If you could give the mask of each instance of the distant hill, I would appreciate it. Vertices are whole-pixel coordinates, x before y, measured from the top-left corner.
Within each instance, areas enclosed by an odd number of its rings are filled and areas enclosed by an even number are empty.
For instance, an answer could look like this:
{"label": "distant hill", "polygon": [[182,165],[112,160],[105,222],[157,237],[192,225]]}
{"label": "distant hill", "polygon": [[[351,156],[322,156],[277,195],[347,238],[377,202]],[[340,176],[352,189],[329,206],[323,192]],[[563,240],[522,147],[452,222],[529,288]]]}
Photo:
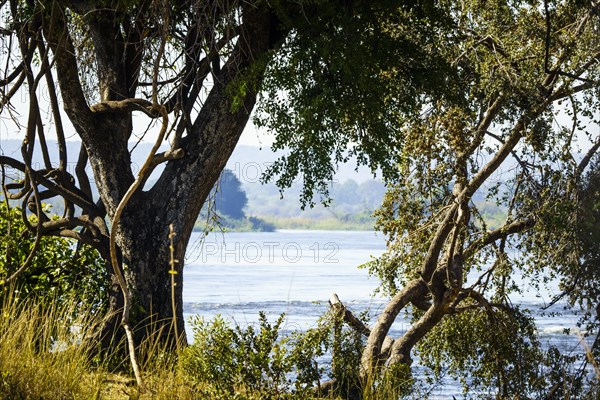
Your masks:
{"label": "distant hill", "polygon": [[[375,180],[367,168],[360,168],[357,172],[355,160],[340,166],[330,187],[330,194],[333,201],[328,208],[319,204],[319,199],[315,199],[317,205],[304,211],[300,210],[300,201],[301,183],[297,183],[281,194],[278,188],[272,183],[264,185],[260,183],[260,176],[272,162],[276,160],[283,152],[274,153],[269,149],[243,145],[238,145],[226,166],[239,178],[249,201],[245,209],[246,215],[263,219],[273,224],[278,228],[291,228],[308,229],[312,228],[331,229],[372,229],[374,221],[370,214],[381,204],[385,191],[385,186],[379,180]],[[480,206],[481,210],[492,225],[499,225],[498,219],[503,217],[502,210],[492,202],[488,201],[482,193],[476,193],[473,200]],[[150,143],[140,143],[131,154],[135,172],[141,166],[152,147]],[[21,141],[15,140],[2,140],[0,144],[0,153],[14,158],[21,159],[20,149]],[[74,174],[75,165],[81,142],[69,141],[66,146],[71,162],[68,166]],[[53,163],[57,161],[57,141],[48,141]],[[43,165],[41,154],[38,150],[34,155],[33,161],[37,168]],[[158,176],[159,168],[149,180],[149,185]],[[57,203],[56,210],[60,209]]]}

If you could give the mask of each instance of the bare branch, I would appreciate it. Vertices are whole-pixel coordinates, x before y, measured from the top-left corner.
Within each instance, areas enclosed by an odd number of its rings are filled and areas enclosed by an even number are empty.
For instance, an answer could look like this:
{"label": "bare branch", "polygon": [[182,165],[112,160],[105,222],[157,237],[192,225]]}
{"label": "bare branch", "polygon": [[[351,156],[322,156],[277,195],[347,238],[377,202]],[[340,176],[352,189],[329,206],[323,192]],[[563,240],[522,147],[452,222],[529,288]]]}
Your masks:
{"label": "bare branch", "polygon": [[1,112],[3,108],[10,103],[11,98],[16,94],[21,87],[26,77],[26,73],[27,72],[23,71],[17,80],[7,93],[2,95],[4,96],[0,100],[0,110]]}
{"label": "bare branch", "polygon": [[[30,175],[37,183],[43,186],[74,203],[88,213],[94,215],[98,214],[96,205],[92,203],[84,197],[83,193],[80,194],[55,183],[51,180],[47,178],[40,171],[31,170]],[[0,156],[0,164],[4,164],[9,166],[22,172],[26,172],[26,166],[22,163],[10,157],[4,156]],[[9,198],[20,198],[23,196],[15,197],[14,195]],[[28,186],[29,182],[24,185]]]}
{"label": "bare branch", "polygon": [[359,333],[366,337],[367,337],[371,334],[371,330],[350,311],[346,307],[339,299],[338,294],[333,293],[330,298],[329,302],[336,315],[340,317],[352,328]]}
{"label": "bare branch", "polygon": [[64,103],[64,107],[71,120],[74,124],[79,133],[86,133],[80,128],[83,126],[93,126],[92,114],[85,98],[79,77],[76,55],[72,40],[67,28],[67,24],[65,16],[60,6],[59,2],[53,1],[51,7],[50,15],[44,18],[44,33],[55,56],[57,76]]}

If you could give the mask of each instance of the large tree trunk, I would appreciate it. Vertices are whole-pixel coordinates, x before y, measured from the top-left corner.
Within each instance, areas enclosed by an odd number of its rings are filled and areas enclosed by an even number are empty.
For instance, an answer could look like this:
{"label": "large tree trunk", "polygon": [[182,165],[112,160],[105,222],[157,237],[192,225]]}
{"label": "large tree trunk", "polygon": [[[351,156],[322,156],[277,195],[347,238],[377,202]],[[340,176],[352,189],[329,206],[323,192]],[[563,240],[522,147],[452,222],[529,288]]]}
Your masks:
{"label": "large tree trunk", "polygon": [[[172,322],[171,290],[175,291],[177,330],[180,338],[185,338],[182,300],[184,256],[198,214],[231,155],[248,120],[256,98],[255,92],[247,93],[242,104],[233,110],[232,99],[226,92],[226,82],[233,80],[240,65],[225,65],[220,76],[223,83],[216,83],[207,99],[201,112],[187,137],[183,139],[181,145],[185,152],[182,158],[170,161],[157,182],[148,192],[140,193],[125,210],[121,222],[121,228],[118,243],[127,266],[126,277],[132,293],[134,308],[134,321],[155,324],[153,328],[163,329]],[[177,261],[176,265],[175,286],[170,285],[169,225],[174,227],[174,257]],[[266,41],[263,45],[266,51]]]}
{"label": "large tree trunk", "polygon": [[182,267],[186,238],[179,237],[176,243],[174,256],[179,262],[177,266],[177,272],[174,276],[175,285],[171,285],[169,239],[169,223],[163,218],[155,224],[139,223],[137,213],[130,213],[120,222],[127,234],[122,234],[119,241],[123,256],[123,267],[132,302],[131,324],[138,340],[149,334],[159,333],[164,338],[175,339],[172,300],[172,290],[176,299],[175,319],[178,330],[177,334],[181,341],[185,342],[182,295],[183,284]]}
{"label": "large tree trunk", "polygon": [[[174,100],[159,106],[153,96],[153,107],[164,107],[172,112],[177,106],[189,114],[178,125],[186,134],[177,134],[176,146],[181,156],[168,161],[157,182],[149,190],[138,189],[128,202],[117,225],[116,242],[123,271],[132,300],[130,324],[138,332],[138,340],[158,329],[162,329],[164,338],[176,338],[169,329],[173,320],[172,295],[173,290],[176,304],[175,318],[180,337],[185,339],[182,295],[183,283],[182,274],[185,251],[198,214],[235,147],[254,107],[257,87],[269,53],[282,39],[277,20],[266,5],[244,4],[232,10],[218,10],[235,14],[241,9],[242,15],[237,31],[238,40],[233,42],[224,65],[220,65],[222,55],[209,53],[202,62],[193,58],[201,46],[195,44],[198,28],[191,27],[186,45],[186,76]],[[86,3],[74,4],[75,11],[81,14],[89,27],[95,48],[101,103],[92,106],[88,105],[79,78],[77,61],[64,10],[54,2],[43,31],[55,55],[56,70],[65,109],[85,147],[107,219],[112,220],[119,204],[134,181],[128,145],[132,132],[132,111],[137,110],[125,104],[136,96],[140,57],[122,58],[137,42],[128,43],[129,37],[123,36],[118,12],[96,8]],[[190,121],[192,110],[197,104],[203,81],[210,74],[212,78],[212,87],[198,114]],[[172,223],[176,233],[174,257],[177,261],[174,287],[171,283],[169,241],[169,227]],[[122,294],[115,292],[111,301],[111,309],[122,306]],[[237,80],[246,81],[244,90],[230,91]],[[236,93],[235,106],[232,93]],[[102,245],[106,247],[105,236]]]}

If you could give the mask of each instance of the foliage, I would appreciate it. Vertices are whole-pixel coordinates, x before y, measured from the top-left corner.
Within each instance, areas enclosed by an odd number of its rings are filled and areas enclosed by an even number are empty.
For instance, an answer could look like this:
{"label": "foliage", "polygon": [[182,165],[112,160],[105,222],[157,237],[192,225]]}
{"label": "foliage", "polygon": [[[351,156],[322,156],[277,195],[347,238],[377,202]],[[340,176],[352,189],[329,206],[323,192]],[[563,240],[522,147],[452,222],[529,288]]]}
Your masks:
{"label": "foliage", "polygon": [[518,309],[492,310],[474,309],[444,318],[418,346],[418,354],[423,365],[432,369],[436,377],[447,371],[450,376],[461,380],[465,394],[481,399],[484,393],[490,393],[490,398],[511,398],[522,393],[534,393],[545,387],[545,372],[542,368],[543,353],[538,339],[534,319]]}
{"label": "foliage", "polygon": [[[360,354],[365,339],[355,331],[344,326],[339,317],[330,312],[323,316],[314,327],[304,331],[291,332],[283,329],[284,315],[280,316],[273,324],[268,323],[265,313],[260,313],[258,325],[243,328],[238,325],[232,327],[223,317],[218,316],[208,323],[200,317],[193,319],[194,343],[184,350],[182,357],[182,367],[186,375],[203,396],[226,399],[235,398],[292,398],[303,399],[323,395],[329,398],[355,396],[362,386],[360,372]],[[380,389],[372,392],[365,389],[366,398],[374,399],[398,392],[398,385],[392,385],[389,375],[386,381],[371,382],[370,389],[381,385]],[[320,393],[318,386],[322,384],[327,377],[335,384],[325,393]],[[411,386],[404,385],[404,393]]]}
{"label": "foliage", "polygon": [[207,323],[199,316],[192,322],[194,333],[194,343],[184,351],[182,364],[184,369],[196,385],[210,383],[209,392],[202,395],[214,398],[283,398],[292,386],[288,376],[292,372],[293,366],[286,347],[286,339],[279,339],[280,327],[284,320],[283,314],[272,326],[268,321],[265,314],[261,312],[257,329],[251,326],[244,329],[238,326],[232,329],[223,318],[218,316],[211,323]]}
{"label": "foliage", "polygon": [[424,95],[436,96],[453,92],[456,85],[447,61],[440,56],[436,43],[448,19],[428,2],[381,1],[377,2],[354,1],[341,7],[334,2],[320,2],[318,15],[311,15],[294,21],[292,33],[267,69],[256,120],[257,124],[277,133],[273,149],[289,149],[289,152],[270,166],[265,175],[266,180],[276,180],[279,187],[288,188],[300,174],[304,185],[301,197],[302,205],[314,205],[313,196],[317,191],[327,195],[329,191],[328,182],[332,180],[335,171],[334,164],[346,161],[353,155],[357,155],[359,164],[367,164],[373,172],[380,167],[385,177],[396,176],[396,153],[404,142],[399,133],[406,121],[406,115],[420,112]]}
{"label": "foliage", "polygon": [[[519,396],[546,396],[555,383],[538,378],[538,367],[547,361],[536,345],[535,328],[511,300],[523,290],[533,291],[558,278],[565,293],[552,301],[566,299],[580,310],[588,335],[598,335],[597,219],[597,164],[592,161],[600,146],[597,132],[600,77],[597,3],[583,1],[482,1],[444,2],[410,5],[396,3],[394,10],[357,20],[349,29],[361,26],[351,51],[329,39],[343,31],[334,26],[348,15],[342,9],[330,24],[322,24],[323,40],[305,44],[302,29],[285,44],[295,50],[274,62],[278,70],[268,77],[263,124],[280,132],[275,148],[290,147],[292,151],[275,163],[266,175],[285,189],[296,176],[301,176],[307,188],[300,197],[303,204],[310,203],[315,188],[327,193],[326,181],[332,178],[333,164],[344,160],[346,145],[374,169],[380,167],[389,190],[377,215],[377,225],[388,237],[388,252],[367,267],[382,281],[381,291],[391,298],[371,332],[361,362],[367,372],[375,375],[393,365],[410,366],[417,347],[434,370],[474,376],[464,384],[497,391],[497,396],[509,396],[513,386]],[[399,312],[412,314],[413,323],[385,352],[382,341]],[[345,57],[356,61],[347,69],[337,65]],[[494,320],[508,328],[491,335]],[[406,71],[415,78],[401,79],[393,71]],[[414,68],[431,72],[425,82]],[[369,42],[372,31],[381,42],[378,47]],[[531,285],[523,289],[518,283],[521,276]],[[346,73],[357,65],[365,74]],[[387,60],[371,49],[386,51]],[[500,212],[488,213],[490,204]],[[309,54],[307,61],[297,55]],[[475,345],[464,351],[467,342]]]}
{"label": "foliage", "polygon": [[298,210],[297,196],[302,193],[302,186],[300,182],[296,182],[282,194],[278,188],[272,183],[249,182],[244,184],[249,200],[247,209],[249,214],[268,219],[299,218],[312,219],[315,224],[324,219],[336,219],[341,223],[349,221],[359,222],[357,217],[366,216],[365,221],[370,218],[371,230],[374,220],[369,217],[381,203],[386,190],[384,184],[375,180],[367,180],[359,184],[351,178],[342,182],[331,182],[329,186],[330,202],[325,206],[317,203],[312,209]]}
{"label": "foliage", "polygon": [[220,179],[216,185],[213,196],[214,196],[216,205],[216,211],[220,214],[224,214],[234,219],[243,219],[245,216],[244,209],[247,205],[248,201],[245,191],[241,188],[242,184],[236,175],[230,169],[224,169]]}
{"label": "foliage", "polygon": [[[156,311],[158,321],[170,321],[169,289],[179,301],[175,314],[182,320],[182,274],[173,275],[176,285],[164,285],[168,228],[172,223],[178,233],[175,257],[181,260],[195,219],[233,149],[250,114],[259,88],[263,90],[257,122],[278,134],[274,149],[291,149],[268,169],[266,178],[275,179],[281,188],[289,187],[298,175],[303,180],[302,205],[312,204],[316,190],[327,196],[335,165],[356,154],[359,163],[381,170],[390,190],[378,215],[378,225],[389,237],[389,252],[369,267],[391,299],[366,340],[360,364],[368,379],[389,374],[408,375],[416,345],[432,340],[433,333],[459,341],[470,336],[486,354],[459,352],[453,343],[433,344],[430,365],[455,364],[474,373],[477,385],[503,386],[514,381],[526,397],[543,391],[534,380],[533,361],[539,358],[523,345],[535,339],[530,325],[510,301],[519,290],[515,274],[525,274],[535,287],[560,278],[570,303],[582,308],[588,334],[597,333],[597,242],[595,234],[596,201],[593,157],[600,147],[600,140],[590,126],[598,123],[600,55],[598,3],[590,1],[359,1],[336,2],[112,2],[4,2],[7,22],[2,30],[7,74],[2,80],[2,112],[11,113],[10,101],[21,85],[28,90],[29,115],[21,161],[0,155],[0,163],[20,171],[25,178],[6,181],[4,188],[39,220],[24,218],[46,234],[79,237],[107,250],[106,216],[111,219],[135,178],[130,163],[128,141],[134,135],[133,112],[143,111],[151,123],[160,118],[172,134],[172,148],[150,160],[167,163],[152,187],[134,194],[120,223],[113,224],[134,293],[140,320],[152,320],[144,311]],[[273,328],[264,322],[260,332],[220,327],[225,343],[234,344],[233,362],[225,365],[226,376],[250,379],[250,393],[265,383],[276,394],[287,366],[270,357],[279,342]],[[77,166],[81,173],[89,161],[99,186],[100,202],[94,200],[84,173],[75,178],[68,170],[55,75],[59,84],[66,113],[84,143]],[[60,143],[58,167],[50,161],[38,100],[39,82],[47,82],[55,130]],[[385,351],[382,343],[398,313],[409,309],[415,322]],[[478,194],[505,212],[502,225],[495,229],[474,200]],[[56,196],[65,199],[64,217],[48,221],[39,201]],[[501,344],[489,332],[489,311],[506,325],[515,327]],[[34,170],[30,157],[36,145],[45,149],[44,167]],[[354,369],[339,379],[348,392],[359,382]],[[490,358],[510,355],[532,357],[523,365]],[[462,333],[457,329],[461,319],[470,324]],[[242,352],[257,364],[244,366]],[[589,141],[581,155],[577,143]],[[350,345],[348,355],[362,347]],[[568,123],[555,121],[560,113]],[[235,390],[225,385],[214,390]],[[598,352],[598,339],[591,352]]]}
{"label": "foliage", "polygon": [[[9,285],[14,295],[21,299],[36,297],[44,301],[67,303],[74,301],[80,302],[88,307],[96,307],[103,308],[107,297],[107,286],[108,282],[103,261],[94,249],[86,245],[76,248],[76,243],[72,240],[51,236],[41,238],[39,249],[33,256],[31,267],[17,274],[16,280],[4,286],[5,294]],[[32,249],[35,234],[28,230],[22,218],[22,210],[18,207],[7,208],[6,202],[1,202],[0,207],[0,246],[5,250],[0,258],[0,279],[6,279],[13,274],[25,261]]]}
{"label": "foliage", "polygon": [[[583,308],[583,322],[586,330],[597,331],[600,324],[600,289],[598,283],[600,279],[600,166],[597,159],[594,166],[583,180],[579,193],[579,214],[575,234],[581,247],[579,255],[581,259],[574,270],[563,269],[558,271],[563,277],[562,286],[568,294],[570,305]],[[595,357],[600,356],[600,348],[595,348]]]}

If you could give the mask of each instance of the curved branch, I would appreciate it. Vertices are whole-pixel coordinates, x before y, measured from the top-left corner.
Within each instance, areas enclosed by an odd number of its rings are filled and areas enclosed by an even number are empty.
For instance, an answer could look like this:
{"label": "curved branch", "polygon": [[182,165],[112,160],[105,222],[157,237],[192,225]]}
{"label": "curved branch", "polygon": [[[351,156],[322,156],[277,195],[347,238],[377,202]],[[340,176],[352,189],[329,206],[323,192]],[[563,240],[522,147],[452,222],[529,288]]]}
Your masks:
{"label": "curved branch", "polygon": [[406,284],[404,289],[395,295],[388,303],[383,311],[378,318],[377,323],[370,333],[369,338],[362,355],[361,362],[361,367],[364,373],[370,373],[377,365],[379,361],[386,336],[400,311],[415,299],[422,297],[427,293],[427,284],[421,279],[416,279]]}
{"label": "curved branch", "polygon": [[153,103],[145,99],[129,98],[122,100],[115,100],[103,101],[90,107],[90,110],[94,113],[119,112],[126,112],[141,111],[151,118],[158,118],[162,115],[153,107]]}
{"label": "curved branch", "polygon": [[[53,191],[59,195],[67,199],[76,205],[80,207],[89,214],[98,214],[96,205],[84,198],[84,195],[69,190],[63,186],[59,185],[48,179],[39,171],[31,170],[30,173],[33,178],[41,185]],[[0,155],[0,164],[4,164],[9,166],[22,172],[25,172],[25,165],[22,163],[10,157]],[[30,185],[27,179],[26,180],[26,185]],[[22,198],[20,197],[14,197],[14,195],[10,198]]]}
{"label": "curved branch", "polygon": [[121,215],[130,198],[146,178],[146,176],[150,170],[153,159],[164,138],[168,125],[168,115],[166,109],[162,106],[154,105],[157,112],[160,112],[163,118],[161,130],[157,139],[146,160],[141,168],[137,177],[125,194],[118,205],[112,220],[109,245],[110,249],[110,256],[113,268],[124,297],[124,307],[122,317],[122,326],[124,327],[128,341],[129,352],[132,365],[138,386],[142,388],[143,384],[135,354],[135,345],[132,332],[129,323],[129,317],[131,306],[131,296],[120,265],[117,258],[116,243],[116,235]]}
{"label": "curved branch", "polygon": [[415,323],[411,327],[407,332],[395,341],[392,347],[388,363],[391,365],[399,363],[410,365],[412,361],[410,354],[415,344],[434,328],[439,321],[446,315],[449,305],[454,299],[457,294],[453,291],[449,289],[445,291],[444,298],[438,302],[434,302],[428,311]]}

